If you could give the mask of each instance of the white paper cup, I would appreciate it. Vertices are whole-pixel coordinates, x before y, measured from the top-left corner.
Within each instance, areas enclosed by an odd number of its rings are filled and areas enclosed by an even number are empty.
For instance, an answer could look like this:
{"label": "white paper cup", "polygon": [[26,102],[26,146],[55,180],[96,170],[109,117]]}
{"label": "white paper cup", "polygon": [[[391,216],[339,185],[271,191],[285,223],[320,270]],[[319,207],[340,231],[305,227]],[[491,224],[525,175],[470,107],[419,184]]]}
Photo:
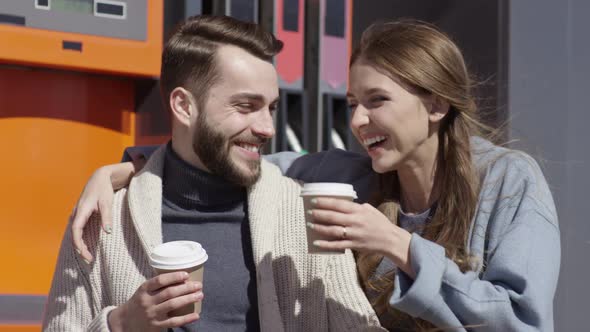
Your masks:
{"label": "white paper cup", "polygon": [[[352,185],[344,183],[331,183],[325,182],[321,183],[305,183],[300,195],[303,199],[304,207],[305,212],[314,208],[311,203],[311,199],[321,197],[327,197],[347,200],[352,201],[358,197]],[[306,227],[308,253],[317,254],[327,254],[344,253],[344,250],[337,250],[325,249],[314,246],[313,243],[316,240],[338,240],[338,239],[326,237],[319,234],[313,229]],[[305,221],[308,222],[313,223],[313,217],[305,213]]]}
{"label": "white paper cup", "polygon": [[[185,271],[189,273],[189,280],[194,282],[196,281],[202,283],[203,279],[204,263],[207,261],[208,257],[206,252],[199,243],[191,241],[173,241],[164,243],[154,248],[150,256],[150,264],[155,270],[156,274],[168,273],[178,271]],[[193,312],[197,313],[201,313],[201,301],[188,305],[170,312],[169,316],[181,316],[189,314]]]}

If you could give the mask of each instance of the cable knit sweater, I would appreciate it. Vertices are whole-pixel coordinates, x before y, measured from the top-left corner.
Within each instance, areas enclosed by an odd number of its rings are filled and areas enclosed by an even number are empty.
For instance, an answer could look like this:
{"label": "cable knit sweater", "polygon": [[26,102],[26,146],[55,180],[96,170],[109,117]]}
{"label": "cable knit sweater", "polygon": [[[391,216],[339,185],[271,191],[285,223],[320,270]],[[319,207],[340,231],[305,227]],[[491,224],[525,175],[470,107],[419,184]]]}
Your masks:
{"label": "cable knit sweater", "polygon": [[[348,251],[343,255],[311,255],[307,253],[303,205],[299,197],[300,184],[282,175],[278,168],[263,160],[260,180],[248,190],[249,214],[253,251],[257,274],[259,318],[262,331],[350,331],[381,330],[377,318],[359,284],[352,254]],[[164,148],[155,152],[141,172],[135,176],[128,187],[116,193],[113,204],[113,229],[111,234],[101,233],[99,220],[90,221],[84,233],[86,242],[93,252],[95,260],[87,266],[74,251],[69,224],[64,236],[48,300],[43,326],[46,331],[108,331],[107,316],[112,309],[128,300],[144,281],[154,276],[148,257],[152,249],[162,242],[161,208]]]}

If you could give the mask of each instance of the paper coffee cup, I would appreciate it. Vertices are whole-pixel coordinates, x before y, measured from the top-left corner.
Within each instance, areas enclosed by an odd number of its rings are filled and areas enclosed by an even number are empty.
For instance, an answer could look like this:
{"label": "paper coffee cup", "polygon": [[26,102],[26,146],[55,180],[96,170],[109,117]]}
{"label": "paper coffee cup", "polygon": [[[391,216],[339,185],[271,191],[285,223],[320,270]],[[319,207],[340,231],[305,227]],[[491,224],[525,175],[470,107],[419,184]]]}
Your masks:
{"label": "paper coffee cup", "polygon": [[[311,199],[319,197],[327,197],[347,200],[352,201],[358,197],[352,185],[344,183],[332,183],[324,182],[322,183],[305,183],[300,195],[303,199],[304,207],[305,212],[314,208],[311,203]],[[319,254],[325,254],[344,253],[344,250],[333,250],[320,248],[313,245],[314,240],[339,240],[333,238],[325,237],[319,234],[313,229],[306,227],[308,253]],[[313,217],[305,213],[306,224],[308,222],[313,223]]]}
{"label": "paper coffee cup", "polygon": [[[204,263],[207,261],[208,257],[206,252],[199,243],[191,241],[173,241],[164,243],[154,248],[150,256],[150,263],[158,275],[164,273],[179,271],[186,271],[189,275],[189,281],[203,282]],[[197,313],[201,313],[201,301],[188,305],[170,312],[169,316],[181,316],[189,314],[193,312]]]}

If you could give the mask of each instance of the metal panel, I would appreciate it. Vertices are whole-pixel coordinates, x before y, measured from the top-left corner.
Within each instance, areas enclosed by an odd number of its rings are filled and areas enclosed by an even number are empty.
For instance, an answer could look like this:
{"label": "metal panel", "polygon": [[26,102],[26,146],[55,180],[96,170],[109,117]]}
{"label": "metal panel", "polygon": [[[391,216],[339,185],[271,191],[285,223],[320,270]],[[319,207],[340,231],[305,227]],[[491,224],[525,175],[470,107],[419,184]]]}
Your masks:
{"label": "metal panel", "polygon": [[590,118],[588,110],[588,99],[590,67],[590,46],[587,33],[590,27],[587,15],[590,10],[590,3],[582,0],[572,0],[559,2],[544,0],[540,1],[510,1],[510,96],[511,138],[520,139],[516,146],[532,153],[540,161],[554,196],[560,221],[562,256],[560,279],[554,305],[555,331],[588,331],[588,314],[587,303],[590,296],[590,267],[587,263],[590,250],[590,227],[583,207],[587,204],[588,190],[590,183],[588,172],[590,165],[590,151],[588,145],[590,134],[587,129]]}
{"label": "metal panel", "polygon": [[32,1],[14,0],[2,0],[2,6],[0,9],[0,14],[5,14],[25,17],[27,27],[47,30],[82,34],[143,41],[147,39],[147,4],[146,0],[111,1],[101,0],[101,3],[121,3],[125,5],[126,16],[123,19],[110,15],[95,16],[93,12],[85,13],[68,10],[61,10],[56,8],[54,3],[49,10],[45,9],[37,9]]}

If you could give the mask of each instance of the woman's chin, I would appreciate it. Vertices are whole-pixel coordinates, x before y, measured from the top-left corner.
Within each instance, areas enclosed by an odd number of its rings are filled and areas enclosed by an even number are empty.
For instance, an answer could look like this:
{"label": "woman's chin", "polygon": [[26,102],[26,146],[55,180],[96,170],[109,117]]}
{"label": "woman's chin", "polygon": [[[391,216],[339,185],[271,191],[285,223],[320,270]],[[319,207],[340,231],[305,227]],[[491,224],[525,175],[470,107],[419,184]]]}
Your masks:
{"label": "woman's chin", "polygon": [[377,173],[382,174],[390,172],[394,170],[395,170],[395,165],[391,163],[385,163],[379,160],[373,160],[372,165],[372,169]]}

